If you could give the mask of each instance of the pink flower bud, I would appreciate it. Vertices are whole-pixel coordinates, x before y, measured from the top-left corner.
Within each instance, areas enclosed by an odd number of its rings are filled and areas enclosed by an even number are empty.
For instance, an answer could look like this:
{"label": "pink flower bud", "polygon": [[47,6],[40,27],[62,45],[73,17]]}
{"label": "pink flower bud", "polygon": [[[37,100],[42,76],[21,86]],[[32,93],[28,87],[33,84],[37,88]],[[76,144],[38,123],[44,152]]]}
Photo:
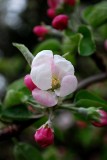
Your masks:
{"label": "pink flower bud", "polygon": [[107,112],[106,112],[103,110],[98,110],[98,111],[100,115],[99,122],[95,121],[92,122],[93,125],[97,127],[100,127],[107,126]]}
{"label": "pink flower bud", "polygon": [[64,0],[65,3],[71,6],[74,6],[76,4],[76,0]]}
{"label": "pink flower bud", "polygon": [[68,22],[68,16],[64,14],[61,14],[57,16],[53,19],[52,24],[52,26],[56,29],[61,30],[65,30],[63,29],[67,28]]}
{"label": "pink flower bud", "polygon": [[53,19],[56,15],[55,9],[51,8],[50,7],[47,11],[47,15],[51,18]]}
{"label": "pink flower bud", "polygon": [[63,1],[61,0],[47,0],[48,5],[50,8],[54,8],[54,9],[58,7],[58,5]]}
{"label": "pink flower bud", "polygon": [[29,90],[31,91],[36,88],[36,86],[32,81],[30,75],[29,74],[25,76],[24,79],[24,83]]}
{"label": "pink flower bud", "polygon": [[42,37],[42,38],[48,33],[48,29],[44,26],[42,26],[38,25],[40,26],[35,26],[33,29],[34,34],[38,36],[38,37]]}
{"label": "pink flower bud", "polygon": [[54,134],[52,128],[48,127],[50,126],[45,125],[45,126],[40,127],[36,132],[34,136],[35,141],[43,148],[47,147],[52,144],[53,144],[54,140]]}

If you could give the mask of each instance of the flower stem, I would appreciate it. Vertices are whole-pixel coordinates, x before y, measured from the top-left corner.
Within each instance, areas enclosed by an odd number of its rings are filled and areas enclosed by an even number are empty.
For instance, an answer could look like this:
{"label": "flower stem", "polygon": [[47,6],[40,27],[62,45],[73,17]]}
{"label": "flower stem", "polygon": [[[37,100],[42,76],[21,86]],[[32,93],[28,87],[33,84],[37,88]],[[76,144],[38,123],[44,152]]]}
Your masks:
{"label": "flower stem", "polygon": [[63,104],[60,106],[56,107],[56,109],[67,109],[71,110],[75,112],[78,112],[78,108],[75,107],[75,104]]}

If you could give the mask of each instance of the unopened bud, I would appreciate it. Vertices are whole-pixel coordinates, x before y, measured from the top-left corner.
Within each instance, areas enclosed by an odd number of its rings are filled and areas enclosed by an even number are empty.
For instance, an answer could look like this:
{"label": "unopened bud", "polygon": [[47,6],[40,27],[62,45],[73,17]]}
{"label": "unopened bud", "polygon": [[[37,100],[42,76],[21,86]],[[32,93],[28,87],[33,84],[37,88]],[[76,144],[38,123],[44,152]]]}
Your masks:
{"label": "unopened bud", "polygon": [[68,16],[64,14],[61,14],[57,16],[53,19],[52,24],[52,26],[56,29],[61,30],[65,30],[63,29],[67,28],[68,24]]}
{"label": "unopened bud", "polygon": [[107,112],[106,112],[103,110],[98,110],[97,112],[99,113],[99,117],[98,121],[92,121],[92,123],[94,126],[99,127],[107,126]]}
{"label": "unopened bud", "polygon": [[52,128],[50,128],[48,124],[44,124],[46,125],[41,126],[36,132],[34,136],[35,141],[43,148],[47,147],[52,144],[54,143],[54,134]]}
{"label": "unopened bud", "polygon": [[44,26],[42,26],[38,25],[40,26],[35,26],[33,29],[34,34],[38,36],[39,37],[44,38],[45,34],[46,36],[48,32],[48,29]]}
{"label": "unopened bud", "polygon": [[36,88],[36,86],[32,81],[30,75],[29,74],[25,76],[24,79],[24,83],[29,90],[31,91]]}

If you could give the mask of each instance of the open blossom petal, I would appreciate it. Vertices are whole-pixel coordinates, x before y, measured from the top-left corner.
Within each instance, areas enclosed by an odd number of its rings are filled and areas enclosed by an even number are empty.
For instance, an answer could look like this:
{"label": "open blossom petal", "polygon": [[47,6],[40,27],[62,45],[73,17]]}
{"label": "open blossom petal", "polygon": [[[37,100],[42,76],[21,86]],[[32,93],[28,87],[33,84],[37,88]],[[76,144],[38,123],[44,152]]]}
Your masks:
{"label": "open blossom petal", "polygon": [[66,75],[71,74],[69,75],[74,75],[74,68],[72,64],[70,64],[72,63],[68,61],[64,58],[58,55],[54,55],[54,66],[55,64],[54,74],[58,76],[59,79],[61,79]]}
{"label": "open blossom petal", "polygon": [[58,103],[58,101],[57,97],[54,92],[48,91],[46,91],[40,90],[36,88],[36,90],[35,88],[32,92],[32,95],[36,101],[42,105],[49,107],[54,106]]}
{"label": "open blossom petal", "polygon": [[40,65],[44,63],[50,63],[51,64],[53,60],[53,54],[51,50],[44,50],[40,52],[35,56],[35,57],[32,62],[32,66],[30,67],[35,67]]}
{"label": "open blossom petal", "polygon": [[77,80],[75,76],[73,75],[68,75],[66,76],[62,79],[61,86],[60,88],[55,90],[56,95],[62,97],[66,96],[75,91],[77,87]]}
{"label": "open blossom petal", "polygon": [[31,73],[30,74],[33,82],[38,88],[43,90],[47,90],[51,88],[52,79],[51,66],[51,65],[45,63],[36,67],[34,67],[31,69]]}

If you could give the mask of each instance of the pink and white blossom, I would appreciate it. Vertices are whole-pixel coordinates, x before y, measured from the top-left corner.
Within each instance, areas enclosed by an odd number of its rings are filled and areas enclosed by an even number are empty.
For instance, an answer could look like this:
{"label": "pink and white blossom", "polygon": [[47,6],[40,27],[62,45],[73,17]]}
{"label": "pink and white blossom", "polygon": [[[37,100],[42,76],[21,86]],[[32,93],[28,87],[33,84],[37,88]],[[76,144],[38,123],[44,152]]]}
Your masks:
{"label": "pink and white blossom", "polygon": [[34,57],[34,58],[32,62],[30,75],[33,82],[37,87],[32,92],[32,94],[35,100],[41,104],[48,107],[55,106],[58,102],[58,97],[64,97],[75,91],[77,87],[77,80],[74,74],[74,68],[72,64],[64,58],[59,55],[53,55],[52,51],[50,50],[44,50],[40,52]]}

